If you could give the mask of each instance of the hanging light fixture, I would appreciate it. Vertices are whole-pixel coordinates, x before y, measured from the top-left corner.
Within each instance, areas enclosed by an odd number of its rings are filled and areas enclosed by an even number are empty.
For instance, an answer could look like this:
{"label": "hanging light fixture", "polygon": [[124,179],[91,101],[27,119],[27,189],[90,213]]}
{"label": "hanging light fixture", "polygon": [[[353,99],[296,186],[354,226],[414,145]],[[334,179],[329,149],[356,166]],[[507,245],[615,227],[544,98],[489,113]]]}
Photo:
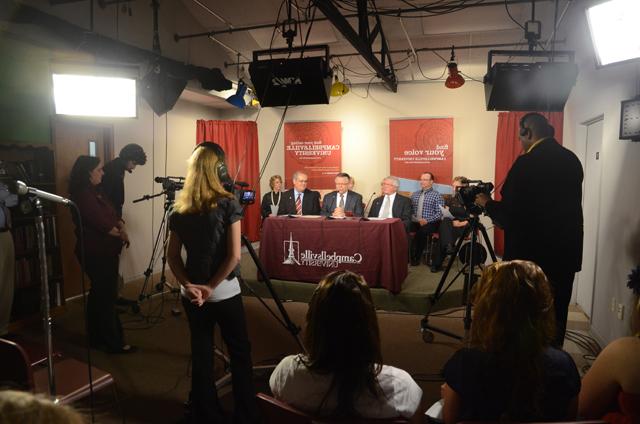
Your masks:
{"label": "hanging light fixture", "polygon": [[[335,74],[334,81],[331,88],[330,93],[330,97],[339,97],[344,95],[349,92],[349,88],[344,82],[340,82],[338,78],[338,67],[333,68]],[[343,79],[344,77],[344,69],[343,71]]]}
{"label": "hanging light fixture", "polygon": [[243,80],[241,78],[238,82],[238,85],[236,93],[227,98],[226,101],[236,107],[242,109],[246,106],[246,103],[244,97],[247,87]]}
{"label": "hanging light fixture", "polygon": [[454,47],[452,45],[450,62],[447,64],[449,75],[444,83],[447,88],[453,89],[461,87],[465,83],[465,79],[461,76],[458,70],[457,64],[455,61],[455,56]]}

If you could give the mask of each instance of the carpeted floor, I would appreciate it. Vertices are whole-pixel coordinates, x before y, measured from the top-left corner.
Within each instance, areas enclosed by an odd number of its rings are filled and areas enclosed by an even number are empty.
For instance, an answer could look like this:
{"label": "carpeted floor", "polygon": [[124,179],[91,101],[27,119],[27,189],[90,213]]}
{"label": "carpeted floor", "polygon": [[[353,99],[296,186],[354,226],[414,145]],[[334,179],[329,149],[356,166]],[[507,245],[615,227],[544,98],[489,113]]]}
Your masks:
{"label": "carpeted floor", "polygon": [[[127,341],[140,347],[137,353],[125,355],[110,355],[93,350],[91,358],[95,366],[111,373],[116,381],[119,402],[115,402],[113,392],[107,389],[96,393],[94,410],[97,422],[106,423],[121,422],[123,413],[128,423],[179,423],[183,421],[183,403],[187,398],[190,384],[189,333],[185,315],[180,304],[175,303],[176,295],[164,294],[154,296],[142,303],[142,313],[124,312],[121,316],[125,328]],[[421,314],[378,310],[378,316],[381,332],[384,362],[407,370],[424,390],[428,400],[433,403],[439,398],[440,372],[445,362],[462,345],[457,340],[436,333],[433,343],[424,343],[420,329]],[[256,297],[244,296],[254,365],[274,365],[285,355],[299,352],[296,340]],[[84,343],[84,323],[81,300],[68,301],[62,313],[55,317],[53,337],[56,348],[66,355],[83,361],[87,359]],[[425,297],[434,289],[438,279],[429,279],[428,269],[422,265],[423,270],[411,269],[401,296],[406,292]],[[462,308],[432,313],[429,323],[459,335],[463,334]],[[289,299],[311,293],[315,285],[304,283],[301,288],[290,288],[291,283],[273,282],[280,299]],[[291,319],[297,326],[304,327],[307,302],[284,301],[284,307]],[[36,342],[43,341],[38,327],[21,329],[21,336]],[[256,372],[256,384],[259,391],[268,391],[268,372]],[[231,387],[227,386],[220,390],[221,400],[227,409],[232,409]],[[125,286],[125,296],[136,299],[140,291],[141,281]],[[378,292],[376,300],[378,307],[394,305],[388,294]],[[268,307],[281,319],[272,299],[264,299]],[[245,257],[242,264],[244,276],[249,272],[250,258]],[[83,400],[75,406],[88,413],[90,404]],[[220,376],[224,375],[223,362],[217,361],[217,369]],[[583,352],[577,349],[574,357],[579,360]],[[178,315],[171,312],[177,306]]]}

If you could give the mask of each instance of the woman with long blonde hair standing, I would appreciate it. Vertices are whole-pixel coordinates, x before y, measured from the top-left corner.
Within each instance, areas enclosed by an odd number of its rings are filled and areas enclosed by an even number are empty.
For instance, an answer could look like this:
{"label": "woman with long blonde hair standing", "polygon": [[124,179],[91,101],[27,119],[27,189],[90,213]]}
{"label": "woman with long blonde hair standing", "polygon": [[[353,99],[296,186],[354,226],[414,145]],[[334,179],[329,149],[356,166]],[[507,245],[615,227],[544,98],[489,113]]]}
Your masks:
{"label": "woman with long blonde hair standing", "polygon": [[[197,423],[214,422],[225,422],[224,414],[218,400],[214,378],[214,327],[218,324],[230,355],[234,401],[233,423],[253,423],[258,421],[252,377],[251,353],[238,278],[241,242],[240,222],[243,210],[237,200],[222,186],[221,175],[226,173],[223,150],[216,143],[204,142],[195,149],[189,160],[184,186],[177,199],[170,220],[170,236],[168,250],[168,263],[181,286],[182,302],[187,314],[191,335],[192,365],[192,384],[190,396],[191,407],[189,422]],[[184,245],[187,255],[186,264],[182,261],[181,250]]]}

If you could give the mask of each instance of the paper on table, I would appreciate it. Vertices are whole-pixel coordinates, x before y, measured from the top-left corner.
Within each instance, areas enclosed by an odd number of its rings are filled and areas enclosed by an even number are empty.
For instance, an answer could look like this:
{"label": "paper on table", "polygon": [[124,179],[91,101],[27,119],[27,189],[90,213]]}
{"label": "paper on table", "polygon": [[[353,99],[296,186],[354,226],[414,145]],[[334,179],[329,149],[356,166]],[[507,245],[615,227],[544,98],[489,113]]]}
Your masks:
{"label": "paper on table", "polygon": [[454,217],[448,209],[442,206],[439,206],[440,209],[443,215],[443,218],[455,219]]}

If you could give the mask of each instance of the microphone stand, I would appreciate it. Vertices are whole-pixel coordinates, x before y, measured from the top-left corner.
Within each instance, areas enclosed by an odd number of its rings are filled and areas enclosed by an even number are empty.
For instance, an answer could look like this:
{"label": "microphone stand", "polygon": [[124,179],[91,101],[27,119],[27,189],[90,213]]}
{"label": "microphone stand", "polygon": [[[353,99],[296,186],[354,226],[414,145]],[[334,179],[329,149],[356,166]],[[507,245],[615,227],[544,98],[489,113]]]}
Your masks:
{"label": "microphone stand", "polygon": [[36,209],[35,223],[40,265],[41,293],[41,301],[42,319],[47,355],[47,365],[49,388],[49,392],[51,397],[55,398],[56,392],[56,388],[53,361],[52,334],[52,321],[50,311],[50,299],[48,273],[44,224],[43,217],[43,209],[41,200],[34,196],[31,200]]}

